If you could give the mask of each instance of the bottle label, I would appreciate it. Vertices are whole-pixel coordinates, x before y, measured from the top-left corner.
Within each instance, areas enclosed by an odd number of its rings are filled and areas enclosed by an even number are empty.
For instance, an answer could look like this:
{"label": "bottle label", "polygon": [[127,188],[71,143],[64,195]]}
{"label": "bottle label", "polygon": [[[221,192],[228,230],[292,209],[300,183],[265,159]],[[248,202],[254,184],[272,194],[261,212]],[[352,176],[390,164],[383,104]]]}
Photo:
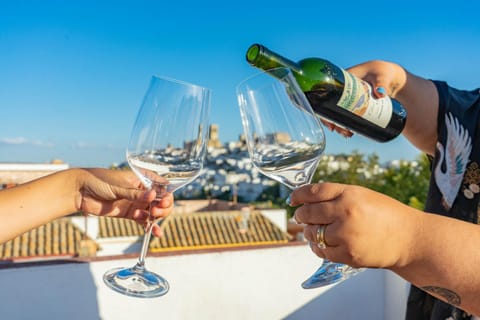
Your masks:
{"label": "bottle label", "polygon": [[372,96],[372,89],[369,83],[357,78],[348,72],[342,69],[345,81],[344,90],[337,104],[339,106],[383,128],[386,128],[392,116],[392,112],[393,108],[391,99],[387,97],[376,99]]}

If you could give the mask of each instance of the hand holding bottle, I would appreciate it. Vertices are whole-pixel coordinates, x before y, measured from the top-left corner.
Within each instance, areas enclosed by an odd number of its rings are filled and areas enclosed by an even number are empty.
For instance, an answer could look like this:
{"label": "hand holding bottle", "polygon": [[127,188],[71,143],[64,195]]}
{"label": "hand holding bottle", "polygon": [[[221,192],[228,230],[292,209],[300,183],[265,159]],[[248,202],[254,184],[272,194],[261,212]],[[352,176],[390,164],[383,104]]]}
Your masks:
{"label": "hand holding bottle", "polygon": [[437,119],[438,113],[439,98],[437,90],[434,83],[429,80],[415,75],[409,72],[398,64],[386,61],[378,60],[372,60],[354,66],[348,69],[348,72],[369,83],[372,87],[374,96],[378,98],[385,96],[389,96],[401,103],[408,113],[408,120],[402,133],[416,148],[425,153],[433,155],[435,151],[435,147],[437,139],[437,127],[436,122],[432,119]]}
{"label": "hand holding bottle", "polygon": [[348,72],[369,83],[373,89],[373,93],[376,98],[381,98],[387,96],[395,99],[398,92],[402,89],[406,82],[406,73],[399,65],[381,60],[373,60],[359,64],[347,69]]}
{"label": "hand holding bottle", "polygon": [[[376,99],[369,83],[360,79],[349,72],[326,60],[319,58],[307,58],[294,62],[278,54],[259,44],[254,44],[248,50],[246,56],[247,61],[254,66],[268,71],[278,67],[285,67],[290,68],[300,87],[305,94],[315,112],[323,119],[326,126],[348,137],[355,132],[380,142],[387,142],[398,136],[402,131],[406,122],[406,111],[398,102],[386,96]],[[276,76],[273,72],[271,76]]]}
{"label": "hand holding bottle", "polygon": [[[375,60],[356,65],[346,70],[360,79],[367,82],[372,86],[373,90],[372,89],[373,98],[383,98],[387,96],[394,98],[396,93],[400,90],[405,82],[404,72],[400,72],[401,67],[395,64],[379,60]],[[349,130],[323,118],[321,118],[322,123],[331,131],[335,131],[345,137],[351,137],[354,133]]]}

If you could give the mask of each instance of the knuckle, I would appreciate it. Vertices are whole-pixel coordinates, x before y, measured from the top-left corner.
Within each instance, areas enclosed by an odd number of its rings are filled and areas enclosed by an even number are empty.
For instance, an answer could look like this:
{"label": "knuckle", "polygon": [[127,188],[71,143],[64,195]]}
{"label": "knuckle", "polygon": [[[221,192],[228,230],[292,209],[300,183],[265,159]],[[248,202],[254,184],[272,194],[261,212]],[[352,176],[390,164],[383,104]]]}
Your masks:
{"label": "knuckle", "polygon": [[355,268],[362,267],[363,265],[364,256],[361,254],[359,252],[352,244],[346,244],[344,254],[347,264]]}
{"label": "knuckle", "polygon": [[300,207],[295,210],[294,215],[295,218],[298,223],[303,223],[307,218],[306,207],[305,205]]}
{"label": "knuckle", "polygon": [[309,192],[309,196],[314,196],[320,192],[321,186],[320,184],[312,184],[308,190]]}

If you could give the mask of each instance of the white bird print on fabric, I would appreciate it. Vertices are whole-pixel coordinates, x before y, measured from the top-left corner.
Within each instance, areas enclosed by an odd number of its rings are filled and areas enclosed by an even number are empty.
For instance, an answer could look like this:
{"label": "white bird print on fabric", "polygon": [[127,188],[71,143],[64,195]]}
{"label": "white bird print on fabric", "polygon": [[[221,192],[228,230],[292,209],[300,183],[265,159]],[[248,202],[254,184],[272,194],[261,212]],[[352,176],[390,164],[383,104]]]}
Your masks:
{"label": "white bird print on fabric", "polygon": [[[471,138],[466,130],[451,113],[448,113],[445,118],[447,133],[446,143],[445,147],[438,141],[436,146],[439,152],[439,160],[436,166],[435,171],[436,184],[443,196],[442,201],[442,205],[448,210],[451,208],[461,185],[472,147],[471,142]],[[445,173],[442,169],[442,165],[445,160]]]}

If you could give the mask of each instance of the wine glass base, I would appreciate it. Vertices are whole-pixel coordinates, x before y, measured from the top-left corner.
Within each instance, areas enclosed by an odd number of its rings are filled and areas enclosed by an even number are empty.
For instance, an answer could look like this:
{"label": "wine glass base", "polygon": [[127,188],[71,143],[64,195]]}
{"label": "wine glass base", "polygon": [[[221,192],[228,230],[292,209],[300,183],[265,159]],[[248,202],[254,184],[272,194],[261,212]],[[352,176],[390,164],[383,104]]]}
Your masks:
{"label": "wine glass base", "polygon": [[163,296],[165,294],[169,291],[169,284],[166,279],[154,273],[148,271],[144,268],[137,265],[131,268],[118,268],[107,271],[104,275],[103,278],[105,284],[112,289],[120,293],[128,296],[144,298],[151,298]]}
{"label": "wine glass base", "polygon": [[347,265],[333,263],[326,260],[315,273],[309,278],[302,283],[302,288],[306,289],[310,289],[317,288],[329,285],[340,282],[353,276],[359,273],[365,269],[359,269],[353,268]]}

